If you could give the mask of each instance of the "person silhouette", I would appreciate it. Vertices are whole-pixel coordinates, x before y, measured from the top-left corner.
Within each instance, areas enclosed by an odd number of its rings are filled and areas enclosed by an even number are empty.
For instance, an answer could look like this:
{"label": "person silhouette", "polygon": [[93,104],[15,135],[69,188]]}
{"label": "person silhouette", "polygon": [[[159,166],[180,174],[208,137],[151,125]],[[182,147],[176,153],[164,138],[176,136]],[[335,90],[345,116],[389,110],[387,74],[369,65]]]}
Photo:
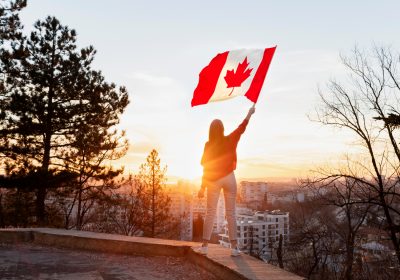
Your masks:
{"label": "person silhouette", "polygon": [[205,188],[207,191],[207,207],[203,230],[203,243],[198,252],[205,255],[208,253],[208,245],[211,235],[219,197],[222,188],[224,192],[225,208],[226,217],[228,224],[228,233],[231,246],[231,256],[238,256],[242,253],[239,248],[237,240],[236,209],[236,203],[237,185],[234,173],[236,168],[237,158],[236,149],[241,136],[244,132],[252,115],[256,112],[254,104],[249,110],[246,117],[243,121],[233,132],[226,136],[224,134],[224,127],[222,121],[218,119],[213,120],[210,125],[209,132],[209,140],[205,144],[204,150],[201,161],[203,168],[203,174],[201,187],[198,193],[199,198],[204,197]]}

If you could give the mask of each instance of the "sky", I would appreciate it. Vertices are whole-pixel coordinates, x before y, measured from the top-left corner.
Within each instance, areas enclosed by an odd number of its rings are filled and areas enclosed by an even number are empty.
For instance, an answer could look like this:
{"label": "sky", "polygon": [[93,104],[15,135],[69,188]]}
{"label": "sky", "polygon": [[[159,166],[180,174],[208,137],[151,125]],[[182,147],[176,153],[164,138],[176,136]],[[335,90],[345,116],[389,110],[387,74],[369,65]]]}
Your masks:
{"label": "sky", "polygon": [[256,107],[256,112],[238,146],[238,164],[236,172],[237,177],[251,179],[259,178],[280,179],[304,177],[319,166],[333,163],[350,151],[354,145],[354,135],[311,121],[319,104],[318,87],[323,90],[329,79],[345,79],[345,73],[338,54],[348,54],[355,45],[367,49],[374,44],[399,48],[400,2],[396,1],[240,1],[140,1],[116,0],[112,1],[96,0],[28,0],[28,7],[20,13],[26,32],[30,31],[34,22],[49,15],[58,17],[62,24],[77,30],[79,47],[94,46],[97,52],[93,67],[102,71],[107,81],[126,86],[130,97],[130,103],[121,119],[119,128],[125,130],[130,143],[130,148],[126,155],[114,165],[125,165],[125,171],[135,173],[153,148],[159,151],[161,162],[168,166],[168,175],[172,178],[198,179],[202,172],[200,162],[210,122],[217,117],[223,121],[227,134],[235,129],[246,115],[253,103],[242,97],[191,108],[190,102],[201,71],[217,53],[235,49],[277,47]]}

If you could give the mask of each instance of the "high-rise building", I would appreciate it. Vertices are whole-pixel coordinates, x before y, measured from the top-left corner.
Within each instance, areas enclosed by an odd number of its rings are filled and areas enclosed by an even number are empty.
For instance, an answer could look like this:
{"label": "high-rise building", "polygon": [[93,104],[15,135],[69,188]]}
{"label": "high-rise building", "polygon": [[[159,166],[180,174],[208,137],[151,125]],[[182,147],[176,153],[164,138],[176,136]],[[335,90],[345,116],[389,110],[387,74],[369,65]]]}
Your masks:
{"label": "high-rise building", "polygon": [[192,195],[182,192],[182,190],[178,188],[176,189],[170,187],[167,195],[171,198],[170,211],[171,215],[180,220],[180,224],[181,228],[180,233],[180,239],[183,240],[188,240],[188,241],[192,240],[193,232],[193,210]]}
{"label": "high-rise building", "polygon": [[[243,252],[257,255],[264,259],[270,259],[272,250],[276,249],[278,245],[280,235],[282,235],[283,245],[289,240],[289,213],[276,210],[273,211],[257,212],[251,215],[241,214],[237,214],[237,230],[238,242]],[[224,233],[220,234],[220,239],[219,241],[222,246],[228,247],[230,246],[228,234],[228,229],[225,223],[224,229]]]}
{"label": "high-rise building", "polygon": [[268,188],[266,182],[256,182],[242,181],[240,184],[240,196],[242,201],[246,203],[254,203],[258,205],[263,202],[268,200],[267,199],[267,192]]}

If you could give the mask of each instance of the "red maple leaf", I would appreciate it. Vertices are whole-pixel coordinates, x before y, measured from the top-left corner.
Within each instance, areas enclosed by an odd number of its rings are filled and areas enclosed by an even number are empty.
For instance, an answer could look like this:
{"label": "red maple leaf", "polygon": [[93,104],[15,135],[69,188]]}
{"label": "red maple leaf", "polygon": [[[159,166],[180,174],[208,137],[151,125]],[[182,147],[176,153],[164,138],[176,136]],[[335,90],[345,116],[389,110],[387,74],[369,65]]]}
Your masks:
{"label": "red maple leaf", "polygon": [[239,63],[235,73],[234,69],[230,70],[227,70],[226,75],[224,78],[227,84],[227,88],[233,88],[229,96],[231,95],[235,87],[240,87],[243,82],[249,77],[251,72],[253,69],[252,68],[246,69],[249,65],[247,61],[247,56],[246,56],[242,63]]}

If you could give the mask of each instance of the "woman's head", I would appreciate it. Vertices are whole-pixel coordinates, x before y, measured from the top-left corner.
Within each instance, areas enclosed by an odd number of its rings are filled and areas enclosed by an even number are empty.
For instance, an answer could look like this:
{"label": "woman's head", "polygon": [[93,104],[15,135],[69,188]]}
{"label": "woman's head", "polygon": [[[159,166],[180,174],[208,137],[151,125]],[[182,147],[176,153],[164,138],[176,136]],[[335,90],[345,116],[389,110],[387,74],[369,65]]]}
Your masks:
{"label": "woman's head", "polygon": [[209,142],[211,142],[220,141],[224,136],[224,127],[222,121],[218,119],[216,119],[211,122],[209,132]]}

